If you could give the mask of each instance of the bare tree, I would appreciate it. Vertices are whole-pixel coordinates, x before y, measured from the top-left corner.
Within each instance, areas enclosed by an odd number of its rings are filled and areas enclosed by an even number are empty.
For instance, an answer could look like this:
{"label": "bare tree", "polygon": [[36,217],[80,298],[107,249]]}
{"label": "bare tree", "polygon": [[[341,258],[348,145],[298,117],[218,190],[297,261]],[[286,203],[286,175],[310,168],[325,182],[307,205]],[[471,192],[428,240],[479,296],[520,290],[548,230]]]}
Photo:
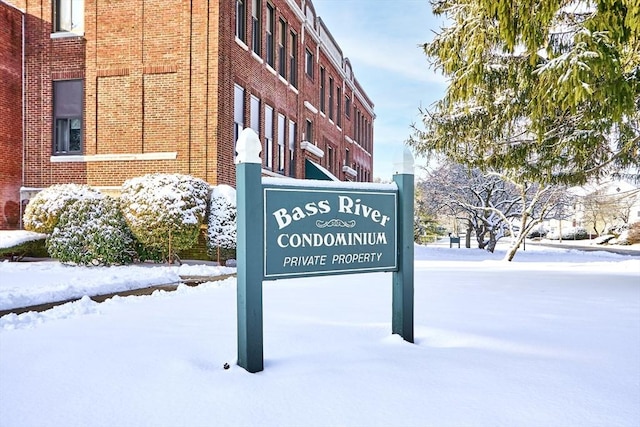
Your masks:
{"label": "bare tree", "polygon": [[582,204],[584,211],[584,221],[595,233],[599,235],[606,232],[616,226],[628,224],[632,208],[636,202],[635,196],[640,193],[640,190],[625,191],[617,193],[612,193],[607,191],[607,187],[601,187],[589,194],[585,195],[582,199]]}
{"label": "bare tree", "polygon": [[467,237],[466,246],[470,247],[471,234],[474,234],[479,248],[493,252],[498,241],[506,235],[514,236],[514,241],[505,258],[511,261],[528,233],[544,220],[552,216],[557,203],[567,194],[563,186],[543,186],[533,183],[519,183],[505,175],[495,172],[483,172],[478,169],[469,169],[462,165],[449,162],[445,162],[433,171],[421,183],[423,197],[429,198],[429,202],[436,205],[435,210],[463,220],[467,227]]}

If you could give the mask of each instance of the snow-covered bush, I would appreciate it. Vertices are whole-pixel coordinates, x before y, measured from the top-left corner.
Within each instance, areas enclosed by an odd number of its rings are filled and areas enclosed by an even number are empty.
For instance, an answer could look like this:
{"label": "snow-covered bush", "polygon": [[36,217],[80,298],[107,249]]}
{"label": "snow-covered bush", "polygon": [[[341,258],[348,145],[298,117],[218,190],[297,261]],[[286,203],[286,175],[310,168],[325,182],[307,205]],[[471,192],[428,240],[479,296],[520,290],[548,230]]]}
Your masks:
{"label": "snow-covered bush", "polygon": [[601,235],[593,239],[592,243],[598,245],[604,245],[608,243],[615,238],[615,235],[609,234],[605,234],[607,235]]}
{"label": "snow-covered bush", "polygon": [[[571,227],[567,229],[562,229],[562,240],[583,240],[589,238],[589,234],[584,228],[580,227]],[[547,239],[556,240],[560,239],[559,231],[554,231],[547,234],[546,237]]]}
{"label": "snow-covered bush", "polygon": [[235,189],[227,185],[218,185],[213,188],[211,196],[207,232],[207,247],[209,256],[219,261],[219,253],[220,249],[235,249],[237,242],[237,217],[236,194]]}
{"label": "snow-covered bush", "polygon": [[546,236],[547,235],[547,231],[544,227],[540,226],[533,229],[527,234],[527,238],[542,238]]}
{"label": "snow-covered bush", "polygon": [[127,223],[133,234],[140,243],[153,250],[159,251],[164,259],[172,262],[177,251],[187,249],[196,244],[201,225],[205,218],[210,188],[209,184],[202,180],[191,176],[179,174],[150,174],[130,179],[122,185],[121,200],[121,208]]}
{"label": "snow-covered bush", "polygon": [[8,259],[11,261],[18,261],[25,257],[49,257],[45,245],[45,241],[48,235],[24,230],[17,230],[6,233],[0,232],[0,259]]}
{"label": "snow-covered bush", "polygon": [[47,240],[47,248],[51,256],[63,262],[84,265],[101,265],[124,264],[133,262],[136,257],[135,246],[136,242],[125,221],[119,209],[117,201],[110,197],[106,197],[99,199],[82,199],[68,205],[61,214],[58,224]]}
{"label": "snow-covered bush", "polygon": [[635,222],[629,226],[627,237],[628,244],[635,244],[640,243],[640,222]]}
{"label": "snow-covered bush", "polygon": [[57,224],[60,216],[67,206],[78,200],[87,199],[99,199],[105,196],[101,192],[86,185],[74,184],[56,184],[42,190],[32,198],[26,207],[23,219],[23,225],[26,230],[42,233],[49,234],[53,231]]}

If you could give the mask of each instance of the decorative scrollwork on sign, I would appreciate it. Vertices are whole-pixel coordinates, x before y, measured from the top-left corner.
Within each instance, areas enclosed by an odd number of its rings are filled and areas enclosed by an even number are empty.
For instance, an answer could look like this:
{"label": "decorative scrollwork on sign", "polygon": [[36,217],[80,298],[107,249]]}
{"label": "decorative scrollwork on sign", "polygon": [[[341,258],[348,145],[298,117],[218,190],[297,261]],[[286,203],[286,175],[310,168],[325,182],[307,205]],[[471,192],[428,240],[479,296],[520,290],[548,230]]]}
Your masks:
{"label": "decorative scrollwork on sign", "polygon": [[328,221],[317,220],[315,225],[319,228],[336,227],[353,228],[356,224],[356,220],[344,221],[340,219],[335,218]]}

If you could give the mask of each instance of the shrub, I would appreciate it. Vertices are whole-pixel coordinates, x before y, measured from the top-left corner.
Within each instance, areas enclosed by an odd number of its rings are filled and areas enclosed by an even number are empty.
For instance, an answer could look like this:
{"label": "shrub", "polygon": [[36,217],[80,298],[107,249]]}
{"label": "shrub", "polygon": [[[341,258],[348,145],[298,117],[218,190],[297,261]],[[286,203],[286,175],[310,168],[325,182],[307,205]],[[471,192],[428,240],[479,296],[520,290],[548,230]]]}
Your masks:
{"label": "shrub", "polygon": [[79,200],[86,199],[98,199],[104,197],[101,192],[86,185],[72,184],[57,184],[44,189],[31,199],[25,209],[23,220],[24,228],[27,230],[42,233],[49,234],[53,231],[57,224],[60,216],[67,206]]}
{"label": "shrub", "polygon": [[589,235],[586,229],[579,227],[575,227],[571,229],[570,229],[565,232],[563,232],[563,239],[572,240],[570,239],[577,240],[581,240],[588,239]]}
{"label": "shrub", "polygon": [[[581,227],[570,227],[570,228],[562,230],[562,240],[581,240],[588,239],[589,235],[585,229]],[[546,234],[546,239],[557,240],[560,238],[558,231],[553,232]]]}
{"label": "shrub", "polygon": [[237,244],[237,217],[236,194],[235,189],[227,185],[218,185],[212,189],[208,221],[207,236],[207,243],[208,253],[210,257],[220,262],[220,249],[235,249]]}
{"label": "shrub", "polygon": [[100,265],[127,264],[132,262],[136,259],[135,240],[126,223],[119,209],[117,201],[110,197],[99,199],[82,199],[71,204],[61,213],[59,222],[47,240],[47,248],[51,256],[65,263],[73,263],[83,265]]}
{"label": "shrub", "polygon": [[640,222],[636,222],[632,224],[631,223],[628,230],[627,239],[628,244],[635,244],[640,243]]}
{"label": "shrub", "polygon": [[528,233],[526,237],[531,239],[534,238],[542,238],[546,236],[547,232],[544,228],[540,227],[532,230]]}
{"label": "shrub", "polygon": [[162,258],[172,263],[177,251],[187,249],[196,244],[200,227],[204,220],[206,213],[210,185],[201,179],[186,175],[176,174],[150,174],[128,180],[122,185],[121,202],[121,207],[126,221],[134,236],[149,250],[159,252]]}
{"label": "shrub", "polygon": [[3,242],[9,244],[0,246],[0,259],[8,259],[12,261],[18,261],[26,257],[35,257],[37,258],[49,256],[45,246],[46,234],[37,233],[23,230],[24,231],[10,232],[13,233],[18,234],[18,238],[8,242]]}

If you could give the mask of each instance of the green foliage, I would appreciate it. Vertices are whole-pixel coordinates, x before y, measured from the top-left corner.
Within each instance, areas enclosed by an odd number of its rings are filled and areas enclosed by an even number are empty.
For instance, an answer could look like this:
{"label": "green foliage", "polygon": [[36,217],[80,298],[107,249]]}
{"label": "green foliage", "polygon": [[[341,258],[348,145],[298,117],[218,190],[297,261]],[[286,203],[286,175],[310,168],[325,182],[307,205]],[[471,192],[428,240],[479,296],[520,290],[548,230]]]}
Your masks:
{"label": "green foliage", "polygon": [[417,129],[409,142],[419,154],[441,153],[456,162],[479,168],[506,171],[519,182],[577,184],[640,164],[640,39],[638,2],[630,0],[603,0],[595,3],[560,0],[527,0],[515,2],[503,0],[432,0],[434,12],[446,16],[449,23],[424,49],[434,68],[444,74],[450,82],[446,95],[424,116],[424,129]]}
{"label": "green foliage", "polygon": [[209,185],[204,181],[190,176],[177,174],[151,174],[128,180],[123,184],[120,198],[122,211],[126,221],[137,240],[149,250],[158,252],[163,259],[172,262],[177,252],[189,248],[197,243],[198,235],[206,214],[209,191]]}
{"label": "green foliage", "polygon": [[47,240],[47,248],[51,256],[65,263],[73,263],[83,265],[100,265],[127,264],[133,262],[136,257],[135,240],[127,226],[115,200],[109,197],[98,199],[82,199],[68,205],[60,215],[60,219],[57,225]]}
{"label": "green foliage", "polygon": [[104,196],[99,191],[86,185],[70,184],[57,184],[44,189],[34,196],[26,207],[23,219],[24,228],[27,230],[42,233],[49,234],[53,231],[57,224],[60,216],[67,206],[78,200],[89,198],[101,198]]}
{"label": "green foliage", "polygon": [[27,241],[8,248],[0,248],[0,259],[8,259],[14,261],[18,261],[26,257],[44,258],[49,256],[45,244],[46,235],[43,235],[41,239]]}
{"label": "green foliage", "polygon": [[134,250],[137,255],[137,261],[143,262],[150,261],[156,263],[160,263],[164,262],[166,258],[161,250],[155,248],[151,248],[146,246],[135,239],[134,246]]}
{"label": "green foliage", "polygon": [[439,237],[446,234],[446,229],[442,226],[433,218],[416,216],[414,219],[414,241],[419,244],[425,244],[433,242]]}
{"label": "green foliage", "polygon": [[433,205],[429,203],[428,197],[425,194],[424,187],[419,184],[416,188],[415,193],[414,222],[414,239],[417,244],[424,244],[435,241],[439,235],[445,235],[445,228],[439,224],[436,212]]}

